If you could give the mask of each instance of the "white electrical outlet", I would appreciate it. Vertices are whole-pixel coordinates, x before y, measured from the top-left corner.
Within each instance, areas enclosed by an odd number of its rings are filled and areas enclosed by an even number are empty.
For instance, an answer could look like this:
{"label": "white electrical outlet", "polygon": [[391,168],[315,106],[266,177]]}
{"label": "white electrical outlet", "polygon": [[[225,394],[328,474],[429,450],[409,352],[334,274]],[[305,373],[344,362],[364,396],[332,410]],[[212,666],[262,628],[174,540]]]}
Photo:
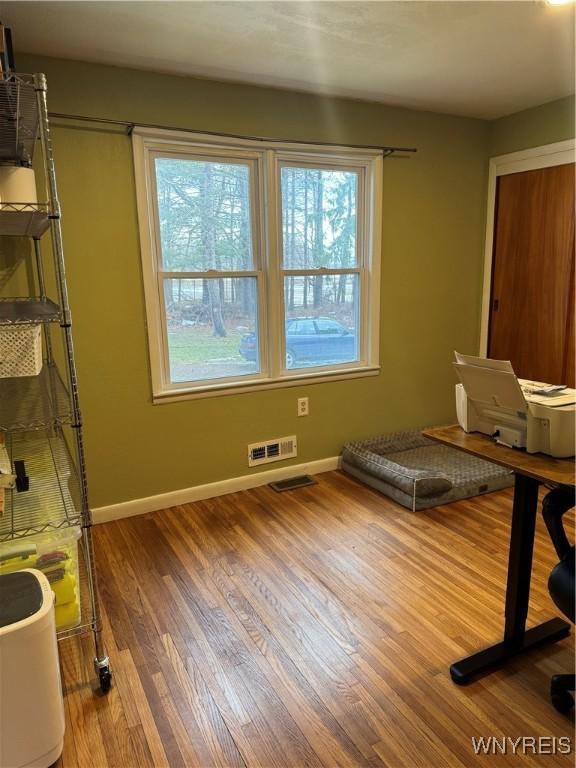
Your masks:
{"label": "white electrical outlet", "polygon": [[297,415],[300,417],[309,415],[309,401],[308,397],[297,398]]}

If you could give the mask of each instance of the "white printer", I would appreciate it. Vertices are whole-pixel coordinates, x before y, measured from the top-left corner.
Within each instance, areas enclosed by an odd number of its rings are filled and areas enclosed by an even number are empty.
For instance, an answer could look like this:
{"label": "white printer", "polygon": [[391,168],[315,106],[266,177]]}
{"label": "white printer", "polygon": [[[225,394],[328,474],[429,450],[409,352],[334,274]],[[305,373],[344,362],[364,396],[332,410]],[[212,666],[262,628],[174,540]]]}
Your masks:
{"label": "white printer", "polygon": [[461,383],[456,385],[456,408],[459,425],[467,432],[480,432],[494,437],[497,442],[510,447],[525,448],[528,453],[540,452],[558,458],[570,457],[575,455],[576,399],[576,390],[517,378],[509,361],[499,361],[465,355],[456,352],[454,366]]}

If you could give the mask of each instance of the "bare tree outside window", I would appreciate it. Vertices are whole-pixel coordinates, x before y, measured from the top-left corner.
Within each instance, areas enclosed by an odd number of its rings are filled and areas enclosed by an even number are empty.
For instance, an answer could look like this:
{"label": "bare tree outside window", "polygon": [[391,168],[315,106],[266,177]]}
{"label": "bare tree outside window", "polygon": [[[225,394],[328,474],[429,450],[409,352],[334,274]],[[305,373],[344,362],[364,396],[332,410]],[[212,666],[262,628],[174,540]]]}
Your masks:
{"label": "bare tree outside window", "polygon": [[[285,340],[287,367],[313,367],[358,360],[359,353],[359,294],[358,276],[341,270],[356,268],[358,260],[356,251],[358,172],[295,166],[283,166],[281,174],[284,297],[286,332]],[[320,332],[318,323],[299,323],[290,321],[304,319],[333,320],[330,335],[327,330]]]}
{"label": "bare tree outside window", "polygon": [[[155,164],[162,265],[164,272],[183,272],[182,278],[166,278],[164,284],[164,299],[168,330],[168,347],[172,380],[176,382],[253,374],[259,370],[258,360],[246,361],[239,352],[241,336],[247,332],[257,333],[257,294],[256,279],[241,274],[253,269],[250,199],[250,167],[244,164],[169,158],[157,158]],[[218,277],[219,273],[234,274],[229,277]]]}

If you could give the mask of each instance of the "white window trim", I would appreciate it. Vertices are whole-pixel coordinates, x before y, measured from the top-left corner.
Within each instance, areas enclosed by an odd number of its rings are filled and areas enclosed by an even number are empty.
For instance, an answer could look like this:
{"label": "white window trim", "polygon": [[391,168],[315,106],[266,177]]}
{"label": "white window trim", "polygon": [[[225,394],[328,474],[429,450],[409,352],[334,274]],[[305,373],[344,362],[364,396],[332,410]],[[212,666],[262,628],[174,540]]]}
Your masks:
{"label": "white window trim", "polygon": [[[380,281],[382,210],[382,154],[376,151],[336,146],[322,147],[307,144],[251,140],[136,127],[132,135],[136,190],[153,402],[158,403],[317,383],[376,375],[379,371]],[[358,242],[359,267],[349,270],[356,274],[360,268],[360,258],[365,260],[360,287],[361,295],[360,335],[363,343],[359,361],[309,369],[280,369],[267,346],[267,337],[282,338],[283,307],[281,300],[267,315],[262,286],[259,291],[259,327],[270,329],[261,335],[261,371],[253,376],[231,377],[219,381],[168,383],[165,338],[165,317],[162,309],[163,299],[159,292],[158,268],[159,264],[158,231],[155,220],[155,181],[152,177],[150,156],[160,154],[184,156],[189,148],[205,150],[210,157],[217,155],[239,160],[238,149],[242,150],[243,159],[251,160],[258,165],[258,188],[252,200],[254,215],[255,258],[254,273],[262,271],[262,280],[281,286],[281,269],[278,259],[270,256],[268,244],[275,243],[277,253],[281,253],[280,204],[278,197],[278,175],[281,164],[309,162],[317,166],[360,167],[365,176],[364,197],[358,201],[366,213],[362,242]],[[177,273],[180,278],[188,273]]]}

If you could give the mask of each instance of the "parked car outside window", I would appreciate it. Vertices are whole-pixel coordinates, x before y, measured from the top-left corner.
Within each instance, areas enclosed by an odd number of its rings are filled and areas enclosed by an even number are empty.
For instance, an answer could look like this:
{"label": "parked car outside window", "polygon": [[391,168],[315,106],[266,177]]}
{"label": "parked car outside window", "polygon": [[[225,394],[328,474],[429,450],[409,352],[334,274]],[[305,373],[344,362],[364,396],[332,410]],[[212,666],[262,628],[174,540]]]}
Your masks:
{"label": "parked car outside window", "polygon": [[[352,362],[358,359],[356,332],[337,321],[325,317],[312,318],[289,318],[286,323],[286,368],[295,368],[326,365],[332,363]],[[257,356],[257,348],[256,337],[254,333],[247,333],[242,338],[239,351],[243,358],[248,361],[255,361]]]}

